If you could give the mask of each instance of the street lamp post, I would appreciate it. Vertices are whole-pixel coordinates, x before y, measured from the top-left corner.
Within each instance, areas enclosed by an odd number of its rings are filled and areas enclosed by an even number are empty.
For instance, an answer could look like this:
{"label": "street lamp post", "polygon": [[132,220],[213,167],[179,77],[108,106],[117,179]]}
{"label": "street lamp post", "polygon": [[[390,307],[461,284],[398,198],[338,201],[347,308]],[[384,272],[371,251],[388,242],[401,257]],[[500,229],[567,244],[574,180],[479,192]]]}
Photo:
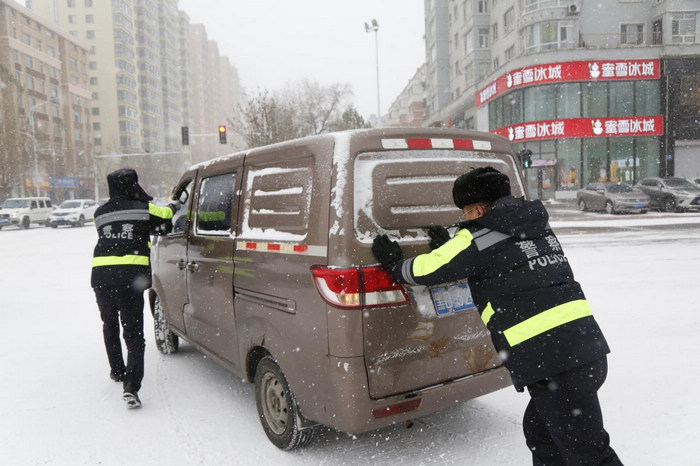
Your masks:
{"label": "street lamp post", "polygon": [[377,94],[377,113],[378,123],[381,127],[380,97],[379,65],[378,48],[378,32],[379,28],[378,23],[376,19],[372,19],[370,23],[365,22],[365,31],[368,32],[373,31],[375,34],[375,46],[376,68]]}

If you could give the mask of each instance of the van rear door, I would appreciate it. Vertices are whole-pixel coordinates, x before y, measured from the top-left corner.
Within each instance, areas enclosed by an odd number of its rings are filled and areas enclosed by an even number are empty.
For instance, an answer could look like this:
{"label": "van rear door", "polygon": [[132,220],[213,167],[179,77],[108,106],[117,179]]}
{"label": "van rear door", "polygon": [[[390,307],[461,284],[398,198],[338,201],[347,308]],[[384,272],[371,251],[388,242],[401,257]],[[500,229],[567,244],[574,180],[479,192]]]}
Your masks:
{"label": "van rear door", "polygon": [[[404,286],[410,304],[391,307],[366,307],[363,313],[364,356],[368,374],[370,397],[377,398],[418,390],[499,367],[501,363],[492,345],[490,335],[472,301],[467,282],[434,288]],[[354,158],[354,238],[369,250],[374,236],[384,233],[401,244],[407,258],[428,251],[427,227],[431,225],[447,226],[459,222],[460,212],[453,204],[451,190],[456,177],[476,167],[490,165],[511,176],[514,196],[523,195],[523,188],[512,153],[492,151],[490,142],[483,142],[480,149],[467,148],[455,149],[455,141],[425,140],[415,148],[407,147],[406,139],[391,138],[382,142],[384,150],[365,151]]]}

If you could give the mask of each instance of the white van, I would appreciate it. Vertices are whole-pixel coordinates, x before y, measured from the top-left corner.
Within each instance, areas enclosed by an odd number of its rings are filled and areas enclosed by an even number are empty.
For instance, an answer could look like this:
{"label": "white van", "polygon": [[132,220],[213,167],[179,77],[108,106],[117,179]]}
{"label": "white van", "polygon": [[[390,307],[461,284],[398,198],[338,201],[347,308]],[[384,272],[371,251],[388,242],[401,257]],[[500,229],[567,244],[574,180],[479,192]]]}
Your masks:
{"label": "white van", "polygon": [[51,200],[47,197],[27,197],[23,198],[9,198],[0,204],[0,229],[5,226],[14,225],[24,229],[28,229],[32,223],[43,225],[46,224],[48,217],[52,210],[52,205]]}

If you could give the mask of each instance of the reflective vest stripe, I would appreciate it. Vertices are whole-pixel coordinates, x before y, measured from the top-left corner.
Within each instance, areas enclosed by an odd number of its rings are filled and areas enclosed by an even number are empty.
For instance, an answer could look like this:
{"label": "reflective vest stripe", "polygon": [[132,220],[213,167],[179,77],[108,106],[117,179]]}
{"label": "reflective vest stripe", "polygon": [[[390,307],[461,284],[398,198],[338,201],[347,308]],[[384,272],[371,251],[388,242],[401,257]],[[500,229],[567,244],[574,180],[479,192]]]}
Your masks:
{"label": "reflective vest stripe", "polygon": [[440,247],[434,250],[429,253],[420,255],[415,257],[412,263],[412,272],[414,277],[419,277],[428,275],[434,272],[451,261],[460,253],[468,248],[472,242],[472,234],[466,229],[461,229],[454,235],[456,236]]}
{"label": "reflective vest stripe", "polygon": [[152,203],[149,203],[148,211],[149,209],[149,214],[161,218],[166,219],[170,219],[174,216],[173,211],[170,206],[158,206]]}
{"label": "reflective vest stripe", "polygon": [[481,319],[486,326],[490,320],[495,313],[494,309],[492,307],[490,301],[486,306],[484,310],[481,315]]}
{"label": "reflective vest stripe", "polygon": [[522,322],[511,327],[503,332],[504,335],[511,347],[519,344],[527,340],[559,326],[578,319],[592,315],[588,302],[585,300],[575,300],[546,310]]}
{"label": "reflective vest stripe", "polygon": [[147,221],[150,219],[149,214],[145,209],[132,209],[130,210],[123,210],[101,215],[95,218],[95,224],[98,229],[109,223],[125,221]]}
{"label": "reflective vest stripe", "polygon": [[132,255],[127,255],[123,256],[99,256],[93,258],[92,267],[121,265],[133,265],[148,266],[150,263],[148,256]]}

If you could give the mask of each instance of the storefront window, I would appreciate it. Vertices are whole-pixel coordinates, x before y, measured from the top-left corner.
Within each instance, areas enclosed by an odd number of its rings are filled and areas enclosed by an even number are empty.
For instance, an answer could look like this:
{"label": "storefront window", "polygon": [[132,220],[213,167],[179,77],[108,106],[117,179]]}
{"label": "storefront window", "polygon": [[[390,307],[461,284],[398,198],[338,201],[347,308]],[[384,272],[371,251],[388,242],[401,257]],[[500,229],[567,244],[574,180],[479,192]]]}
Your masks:
{"label": "storefront window", "polygon": [[571,138],[567,139],[556,139],[557,159],[557,190],[563,191],[570,190],[575,190],[579,189],[580,177],[581,140],[581,138]]}
{"label": "storefront window", "polygon": [[556,118],[555,113],[556,90],[557,86],[553,85],[537,86],[524,89],[524,101],[525,117],[524,121],[531,121],[548,120]]}
{"label": "storefront window", "polygon": [[636,82],[636,115],[656,115],[660,114],[660,88],[659,81],[649,80]]}
{"label": "storefront window", "polygon": [[642,137],[636,138],[635,149],[636,154],[637,172],[636,181],[649,176],[658,176],[659,172],[659,160],[660,148],[659,139],[656,137]]}
{"label": "storefront window", "polygon": [[523,94],[522,90],[516,90],[503,97],[504,122],[504,126],[511,125],[523,122]]}
{"label": "storefront window", "polygon": [[602,117],[607,116],[607,88],[606,83],[591,83],[593,82],[583,84],[583,117]]}
{"label": "storefront window", "polygon": [[621,137],[614,137],[609,140],[610,152],[610,181],[615,182],[621,182],[632,183],[634,167],[634,142],[633,138]]}
{"label": "storefront window", "polygon": [[584,186],[589,183],[603,181],[607,181],[607,140],[603,138],[599,139],[591,138],[585,138],[583,146],[584,163],[583,184]]}
{"label": "storefront window", "polygon": [[566,84],[561,84],[558,86],[557,105],[557,118],[579,118],[581,115],[581,108],[580,87],[579,83],[570,83]]}
{"label": "storefront window", "polygon": [[610,111],[608,116],[625,116],[634,115],[634,97],[633,93],[634,89],[633,82],[611,82],[609,94],[610,98]]}

